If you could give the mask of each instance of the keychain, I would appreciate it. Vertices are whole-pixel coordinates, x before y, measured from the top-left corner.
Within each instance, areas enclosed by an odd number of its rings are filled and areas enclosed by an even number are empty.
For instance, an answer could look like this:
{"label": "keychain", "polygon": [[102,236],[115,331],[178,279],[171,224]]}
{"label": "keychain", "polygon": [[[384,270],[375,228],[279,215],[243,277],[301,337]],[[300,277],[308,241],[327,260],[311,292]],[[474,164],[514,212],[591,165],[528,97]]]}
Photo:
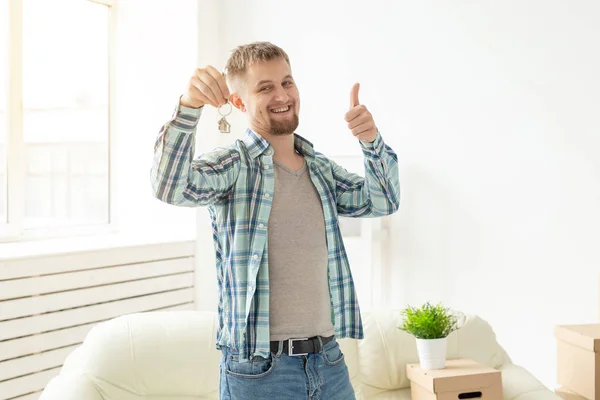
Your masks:
{"label": "keychain", "polygon": [[[218,113],[223,117],[219,120],[218,124],[219,130],[222,133],[230,133],[230,130],[231,126],[227,120],[226,121],[226,116],[230,114],[232,112],[232,108],[231,104],[228,102],[218,108]],[[221,111],[221,107],[225,106],[228,105],[229,107],[229,111],[225,114],[224,115]]]}
{"label": "keychain", "polygon": [[[218,108],[218,112],[221,117],[223,117],[219,120],[218,125],[219,131],[222,133],[230,133],[230,130],[231,126],[227,120],[226,121],[226,116],[228,116],[232,111],[232,105],[228,102],[226,102],[223,106],[219,106]],[[221,111],[221,107],[225,106],[226,105],[230,106],[229,107],[229,111],[225,114],[224,115]],[[225,79],[228,73],[228,69],[226,68],[222,71],[222,75]]]}

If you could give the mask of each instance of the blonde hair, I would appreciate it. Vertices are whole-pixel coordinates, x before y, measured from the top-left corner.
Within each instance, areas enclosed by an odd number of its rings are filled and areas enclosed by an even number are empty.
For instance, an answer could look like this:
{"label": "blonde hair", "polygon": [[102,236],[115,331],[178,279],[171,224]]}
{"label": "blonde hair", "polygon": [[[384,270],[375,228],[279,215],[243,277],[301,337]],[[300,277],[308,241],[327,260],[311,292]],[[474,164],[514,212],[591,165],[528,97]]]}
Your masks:
{"label": "blonde hair", "polygon": [[227,61],[224,73],[227,79],[231,82],[237,78],[243,77],[251,65],[258,61],[268,61],[279,58],[282,58],[291,66],[287,53],[281,48],[269,42],[252,42],[252,43],[241,45],[235,48]]}

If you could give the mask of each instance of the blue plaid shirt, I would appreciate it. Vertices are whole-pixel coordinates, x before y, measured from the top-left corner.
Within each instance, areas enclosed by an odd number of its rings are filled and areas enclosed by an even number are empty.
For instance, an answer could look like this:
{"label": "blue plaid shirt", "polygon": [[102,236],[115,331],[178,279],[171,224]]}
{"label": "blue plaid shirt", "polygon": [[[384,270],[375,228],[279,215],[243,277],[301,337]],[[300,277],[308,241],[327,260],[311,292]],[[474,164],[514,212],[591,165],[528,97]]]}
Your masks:
{"label": "blue plaid shirt", "polygon": [[[225,345],[239,352],[241,361],[256,356],[267,357],[270,353],[269,314],[269,292],[268,224],[274,190],[273,150],[268,141],[248,128],[244,138],[227,147],[218,149],[194,159],[195,132],[202,110],[179,106],[170,121],[163,126],[155,143],[154,163],[151,172],[151,183],[154,195],[161,201],[178,206],[207,206],[211,217],[216,256],[219,301],[218,305],[219,327],[217,333],[217,349]],[[359,142],[364,155],[365,177],[351,173],[314,150],[312,144],[295,134],[295,148],[306,160],[312,182],[320,195],[324,213],[327,244],[331,315],[336,337],[363,339],[363,330],[358,301],[337,217],[378,217],[392,214],[399,208],[400,192],[396,153],[383,140],[379,132],[374,143]]]}

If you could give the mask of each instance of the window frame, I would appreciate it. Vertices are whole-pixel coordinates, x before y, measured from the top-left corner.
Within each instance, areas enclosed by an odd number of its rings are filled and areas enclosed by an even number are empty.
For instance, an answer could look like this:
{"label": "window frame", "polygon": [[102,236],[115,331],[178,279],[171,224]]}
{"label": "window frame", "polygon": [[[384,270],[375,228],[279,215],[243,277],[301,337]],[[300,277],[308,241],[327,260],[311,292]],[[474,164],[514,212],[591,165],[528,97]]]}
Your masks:
{"label": "window frame", "polygon": [[114,110],[115,106],[115,79],[116,11],[115,0],[79,0],[98,4],[108,7],[108,24],[107,28],[108,40],[108,177],[109,186],[108,219],[107,224],[70,227],[63,227],[24,229],[25,189],[24,185],[26,174],[24,159],[25,146],[23,138],[23,8],[22,0],[8,0],[8,76],[4,77],[8,85],[7,101],[6,140],[6,222],[0,222],[0,243],[9,242],[84,235],[113,233],[117,231],[117,219],[115,213],[115,183],[113,178],[115,146],[114,136],[115,128]]}

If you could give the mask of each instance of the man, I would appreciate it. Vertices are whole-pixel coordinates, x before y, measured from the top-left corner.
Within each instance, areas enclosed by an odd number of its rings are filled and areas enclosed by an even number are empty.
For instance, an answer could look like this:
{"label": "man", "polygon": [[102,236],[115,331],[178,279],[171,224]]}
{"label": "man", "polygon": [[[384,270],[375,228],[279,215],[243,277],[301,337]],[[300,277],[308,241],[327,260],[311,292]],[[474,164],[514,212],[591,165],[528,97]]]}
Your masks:
{"label": "man", "polygon": [[[366,178],[348,172],[315,150],[310,142],[296,134],[300,102],[288,55],[280,48],[268,42],[257,42],[235,48],[227,63],[225,76],[210,66],[195,71],[172,119],[163,126],[155,146],[155,161],[151,175],[155,197],[167,203],[182,206],[208,206],[213,224],[219,292],[217,346],[222,352],[220,388],[221,399],[354,399],[345,362],[336,338],[364,338],[358,302],[338,222],[338,216],[375,217],[393,214],[399,207],[399,184],[396,154],[383,141],[370,113],[358,100],[358,84],[351,89],[351,106],[345,117],[350,131],[363,149]],[[205,105],[220,107],[228,101],[247,116],[249,126],[244,138],[225,148],[217,149],[194,160],[194,140],[197,123]]]}

